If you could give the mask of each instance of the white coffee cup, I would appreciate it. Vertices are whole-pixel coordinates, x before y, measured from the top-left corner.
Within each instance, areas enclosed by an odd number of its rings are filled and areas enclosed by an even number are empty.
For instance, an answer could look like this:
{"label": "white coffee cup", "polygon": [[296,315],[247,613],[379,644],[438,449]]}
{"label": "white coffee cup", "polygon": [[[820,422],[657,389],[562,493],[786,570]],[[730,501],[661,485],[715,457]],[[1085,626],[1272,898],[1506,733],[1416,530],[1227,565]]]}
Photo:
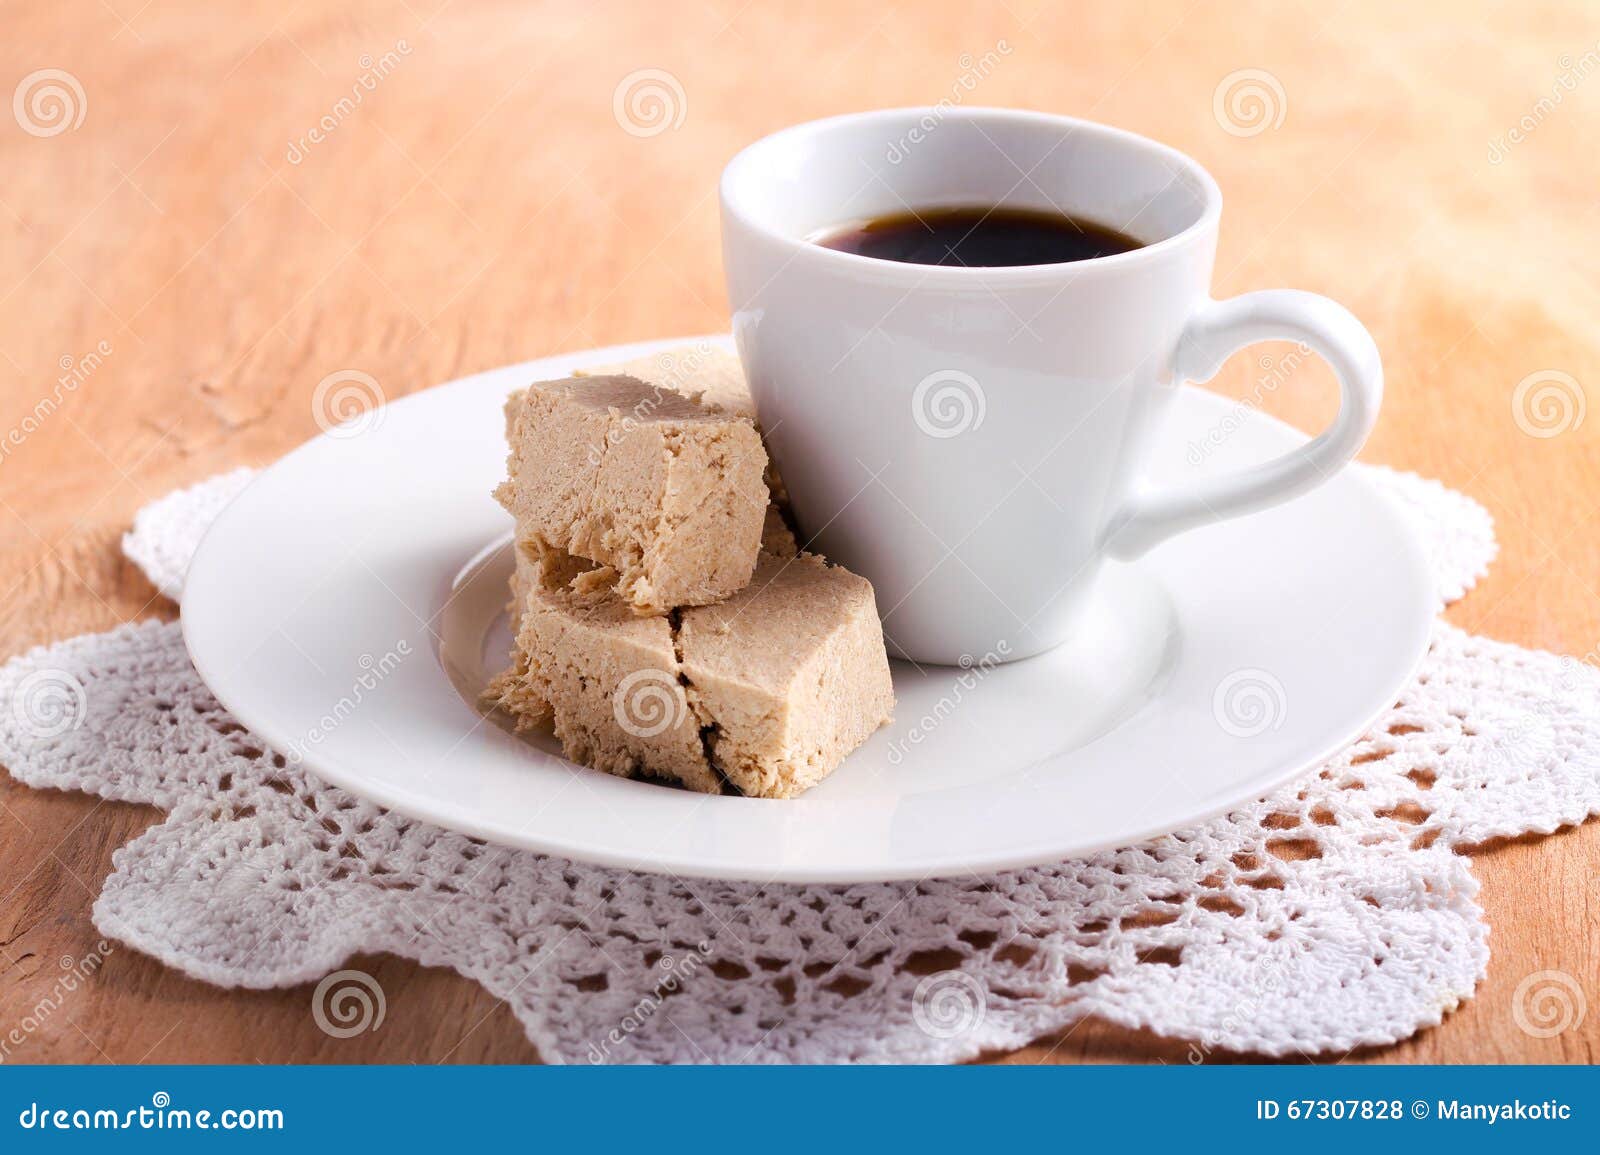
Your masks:
{"label": "white coffee cup", "polygon": [[[1024,657],[1060,643],[1094,604],[1093,588],[1107,560],[1130,561],[1173,534],[1283,502],[1323,482],[1359,450],[1375,422],[1383,390],[1379,354],[1369,334],[1343,306],[1311,293],[1274,289],[1215,302],[1209,295],[1221,208],[1220,189],[1197,161],[1149,139],[1091,122],[1015,110],[927,108],[846,115],[785,129],[746,148],[726,167],[721,184],[723,250],[738,348],[803,540],[873,583],[891,654],[933,664]],[[1166,491],[1143,483],[1152,428],[1184,380],[1205,380],[1242,346],[1271,338],[1300,341],[1330,362],[1342,389],[1339,416],[1319,437],[1273,462]],[[1119,230],[1144,243],[1127,253],[1064,264],[982,268],[899,263],[823,248],[812,239],[833,227],[914,209],[972,206],[1057,210]]]}

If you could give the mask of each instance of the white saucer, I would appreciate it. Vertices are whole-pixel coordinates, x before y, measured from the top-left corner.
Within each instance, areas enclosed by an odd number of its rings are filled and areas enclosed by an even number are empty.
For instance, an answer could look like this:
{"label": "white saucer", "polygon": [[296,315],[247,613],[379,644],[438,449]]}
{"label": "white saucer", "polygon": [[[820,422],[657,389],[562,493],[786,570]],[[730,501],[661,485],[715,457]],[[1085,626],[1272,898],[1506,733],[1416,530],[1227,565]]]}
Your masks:
{"label": "white saucer", "polygon": [[[396,811],[490,841],[611,865],[692,876],[791,882],[846,882],[947,876],[1034,864],[1124,845],[1187,826],[1273,790],[1335,753],[1392,702],[1424,653],[1435,603],[1423,556],[1388,503],[1351,470],[1291,505],[1184,535],[1102,580],[1102,610],[1081,637],[1044,656],[989,668],[895,667],[896,717],[816,789],[794,802],[715,797],[610,776],[563,761],[553,738],[519,739],[470,704],[485,679],[504,664],[508,518],[489,495],[505,469],[501,402],[517,386],[682,343],[666,340],[560,356],[476,375],[414,395],[303,446],[261,474],[219,517],[200,546],[184,587],[183,632],[199,672],[224,705],[276,750],[296,752],[321,777]],[[1185,387],[1152,455],[1168,481],[1267,459],[1305,436],[1204,391]]]}

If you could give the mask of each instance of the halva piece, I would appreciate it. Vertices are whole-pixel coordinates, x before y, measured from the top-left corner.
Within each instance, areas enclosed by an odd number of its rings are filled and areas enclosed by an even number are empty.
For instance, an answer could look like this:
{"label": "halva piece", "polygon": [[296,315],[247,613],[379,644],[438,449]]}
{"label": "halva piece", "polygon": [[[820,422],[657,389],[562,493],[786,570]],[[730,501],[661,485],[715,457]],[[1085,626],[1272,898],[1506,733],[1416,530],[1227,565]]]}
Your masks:
{"label": "halva piece", "polygon": [[679,606],[707,604],[724,597],[748,583],[761,545],[769,498],[764,479],[768,456],[750,420],[707,408],[679,394],[625,375],[540,382],[512,396],[507,403],[508,479],[495,494],[516,519],[518,539],[537,539],[616,570],[619,596],[638,612],[658,614]]}

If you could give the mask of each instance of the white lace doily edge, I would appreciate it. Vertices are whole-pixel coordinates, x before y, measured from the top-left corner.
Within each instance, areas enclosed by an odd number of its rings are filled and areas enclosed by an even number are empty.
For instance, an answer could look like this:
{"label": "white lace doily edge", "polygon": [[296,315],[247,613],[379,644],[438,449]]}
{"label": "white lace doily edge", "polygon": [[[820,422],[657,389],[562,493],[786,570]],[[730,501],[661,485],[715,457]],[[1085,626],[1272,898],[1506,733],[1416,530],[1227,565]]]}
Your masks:
{"label": "white lace doily edge", "polygon": [[[217,965],[172,947],[158,935],[124,921],[106,901],[119,876],[114,874],[94,909],[96,923],[106,933],[198,979],[226,987],[284,987],[314,981],[357,953],[393,952],[429,965],[446,966],[484,985],[491,993],[509,1000],[517,985],[428,942],[364,940],[355,945],[335,932],[308,943],[291,968],[279,968],[265,981],[254,983],[236,969]],[[1466,861],[1443,847],[1440,852],[1459,859],[1443,872],[1454,881],[1453,914],[1470,925],[1471,982],[1462,969],[1445,988],[1432,983],[1434,1005],[1398,1029],[1377,1028],[1343,1035],[1323,1022],[1317,1039],[1235,1039],[1218,1045],[1218,1049],[1270,1055],[1329,1052],[1400,1041],[1422,1028],[1434,1026],[1471,994],[1486,972],[1488,927],[1473,898],[1479,889]],[[1194,1037],[1108,998],[1087,996],[1067,1004],[1024,1008],[1001,1021],[987,1021],[961,1040],[928,1043],[919,1058],[952,1060],[994,1050],[1011,1049],[1068,1028],[1091,1015],[1120,1026],[1183,1038]],[[1455,533],[1432,543],[1442,596],[1449,600],[1470,588],[1485,571],[1495,552],[1491,520],[1481,506],[1437,483],[1409,474],[1395,474],[1387,490],[1418,489],[1418,506],[1449,502],[1456,506]],[[1474,842],[1559,830],[1600,812],[1600,807],[1571,796],[1534,823],[1485,819],[1470,825]],[[142,792],[132,779],[95,786],[67,777],[28,784],[54,788],[88,790],[109,798],[152,803],[171,811],[185,792],[147,781]],[[237,472],[168,497],[141,513],[139,526],[149,532],[149,520],[180,512],[172,503],[189,506],[183,520],[216,503],[215,481],[229,488],[249,483],[250,471]],[[150,550],[141,543],[153,534],[136,529],[130,536],[130,555],[163,591],[176,591],[182,550]],[[519,1014],[529,1038],[547,1059],[562,1057],[562,1041],[539,1017]],[[140,854],[162,829],[158,825],[116,853],[117,867]],[[19,761],[0,740],[0,756],[25,782],[34,777],[26,760]],[[1583,750],[1575,759],[1585,777],[1595,772],[1597,758]],[[161,627],[159,622],[125,626],[98,637],[106,641],[121,633]],[[53,647],[37,646],[17,660],[38,660]],[[1477,644],[1528,654],[1512,646],[1477,640]],[[845,1029],[861,1030],[860,1022],[839,1024]]]}

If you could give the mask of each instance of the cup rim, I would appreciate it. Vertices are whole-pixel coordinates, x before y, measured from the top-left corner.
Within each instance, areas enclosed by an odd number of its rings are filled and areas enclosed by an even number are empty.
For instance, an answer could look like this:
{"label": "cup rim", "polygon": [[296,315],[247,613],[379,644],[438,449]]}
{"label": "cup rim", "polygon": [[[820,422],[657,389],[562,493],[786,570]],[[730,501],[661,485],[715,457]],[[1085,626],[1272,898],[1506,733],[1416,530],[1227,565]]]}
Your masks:
{"label": "cup rim", "polygon": [[[1095,121],[1032,110],[982,106],[942,109],[936,106],[907,106],[836,115],[787,126],[746,145],[724,167],[719,183],[719,198],[724,217],[791,250],[791,259],[803,254],[848,271],[928,286],[975,287],[977,282],[1014,284],[1132,269],[1156,263],[1215,229],[1222,210],[1222,193],[1215,179],[1197,160],[1176,148],[1137,133]],[[732,187],[757,151],[786,138],[819,133],[847,122],[886,121],[929,116],[975,122],[1021,121],[1067,129],[1069,133],[1130,144],[1161,156],[1174,168],[1190,174],[1204,194],[1204,206],[1198,218],[1172,235],[1130,251],[1069,262],[1005,266],[932,265],[904,263],[832,249],[775,229],[738,205]]]}

